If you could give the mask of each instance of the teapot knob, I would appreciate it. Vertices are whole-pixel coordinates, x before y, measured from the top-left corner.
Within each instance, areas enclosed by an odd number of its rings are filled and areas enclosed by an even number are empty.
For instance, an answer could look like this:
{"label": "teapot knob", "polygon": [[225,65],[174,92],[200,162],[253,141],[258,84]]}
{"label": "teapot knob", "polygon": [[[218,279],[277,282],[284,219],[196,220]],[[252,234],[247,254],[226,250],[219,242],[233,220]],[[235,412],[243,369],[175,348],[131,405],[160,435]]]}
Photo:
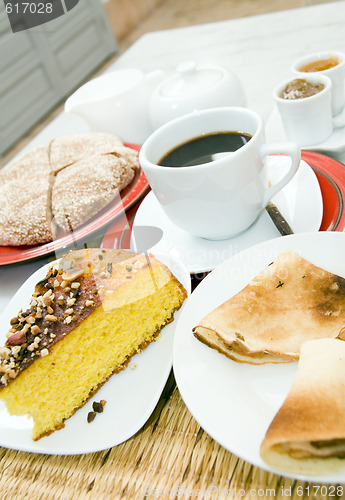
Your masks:
{"label": "teapot knob", "polygon": [[184,74],[188,74],[193,73],[196,71],[197,65],[195,61],[184,61],[177,66],[177,72]]}

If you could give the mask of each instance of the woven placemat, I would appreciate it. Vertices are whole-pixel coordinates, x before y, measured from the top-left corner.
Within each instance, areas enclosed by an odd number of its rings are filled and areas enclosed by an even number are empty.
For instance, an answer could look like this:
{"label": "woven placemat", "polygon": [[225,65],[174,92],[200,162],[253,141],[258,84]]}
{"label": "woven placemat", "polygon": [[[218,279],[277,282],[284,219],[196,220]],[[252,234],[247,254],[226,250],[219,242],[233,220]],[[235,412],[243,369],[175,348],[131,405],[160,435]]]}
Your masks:
{"label": "woven placemat", "polygon": [[220,446],[201,429],[184,404],[171,373],[158,405],[145,426],[134,436],[123,444],[102,452],[73,456],[54,456],[26,453],[0,448],[0,498],[17,500],[26,498],[35,499],[96,499],[191,498],[227,499],[232,498],[294,498],[343,498],[342,486],[313,484],[296,481],[273,474],[254,467],[233,455]]}

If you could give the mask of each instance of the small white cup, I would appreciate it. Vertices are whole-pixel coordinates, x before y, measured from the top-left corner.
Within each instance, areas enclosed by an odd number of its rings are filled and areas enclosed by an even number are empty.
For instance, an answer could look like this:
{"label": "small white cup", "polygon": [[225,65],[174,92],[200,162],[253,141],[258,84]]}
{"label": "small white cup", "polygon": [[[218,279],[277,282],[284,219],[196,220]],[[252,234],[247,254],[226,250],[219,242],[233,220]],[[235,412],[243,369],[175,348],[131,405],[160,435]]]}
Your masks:
{"label": "small white cup", "polygon": [[333,130],[333,125],[331,103],[331,94],[332,82],[327,76],[319,74],[304,74],[297,77],[314,84],[320,83],[325,86],[323,90],[309,97],[292,99],[285,99],[279,96],[290,82],[296,79],[296,77],[292,77],[276,86],[273,92],[273,96],[277,104],[279,112],[281,116],[286,134],[288,140],[296,142],[301,146],[309,146],[321,143],[329,137]]}
{"label": "small white cup", "polygon": [[[304,56],[295,61],[291,68],[291,69],[297,76],[301,77],[314,74],[321,74],[329,77],[332,81],[332,112],[333,116],[338,115],[344,107],[345,103],[345,54],[337,51],[322,51]],[[309,73],[302,72],[300,68],[308,64],[313,62],[326,60],[334,57],[340,61],[337,65],[327,69],[313,73],[307,72]]]}
{"label": "small white cup", "polygon": [[[263,125],[260,115],[248,109],[236,107],[225,107],[200,111],[188,114],[173,120],[160,127],[143,144],[139,156],[140,163],[151,187],[165,213],[176,226],[195,236],[216,240],[229,238],[249,228],[272,197],[285,186],[297,171],[300,161],[300,148],[295,144],[285,144],[265,145]],[[252,138],[239,149],[211,162],[192,166],[178,167],[159,166],[158,162],[168,152],[179,145],[194,138],[210,133],[234,131],[250,134]],[[291,156],[291,164],[287,172],[279,182],[267,189],[261,175],[266,155],[282,153]]]}

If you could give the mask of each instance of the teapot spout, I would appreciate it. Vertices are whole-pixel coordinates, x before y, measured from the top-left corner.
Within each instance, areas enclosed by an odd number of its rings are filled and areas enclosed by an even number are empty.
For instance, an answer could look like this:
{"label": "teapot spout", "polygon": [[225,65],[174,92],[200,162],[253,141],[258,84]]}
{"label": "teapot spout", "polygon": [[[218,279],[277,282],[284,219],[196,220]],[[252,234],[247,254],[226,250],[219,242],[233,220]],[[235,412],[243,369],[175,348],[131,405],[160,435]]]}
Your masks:
{"label": "teapot spout", "polygon": [[76,114],[84,117],[83,110],[83,106],[87,103],[81,103],[77,101],[74,97],[73,93],[65,102],[64,107],[64,111],[69,114]]}

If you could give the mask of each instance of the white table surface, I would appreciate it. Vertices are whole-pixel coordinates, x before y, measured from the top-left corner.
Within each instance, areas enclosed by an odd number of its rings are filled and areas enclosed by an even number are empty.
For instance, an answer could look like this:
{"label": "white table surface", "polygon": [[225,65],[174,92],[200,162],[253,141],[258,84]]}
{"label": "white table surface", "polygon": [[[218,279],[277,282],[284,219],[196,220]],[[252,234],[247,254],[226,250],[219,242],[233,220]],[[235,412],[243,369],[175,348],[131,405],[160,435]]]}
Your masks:
{"label": "white table surface", "polygon": [[[184,28],[154,32],[144,35],[135,43],[112,65],[107,70],[135,67],[147,71],[162,69],[169,75],[181,61],[190,60],[222,65],[235,72],[242,82],[246,91],[248,107],[257,111],[266,122],[273,108],[272,90],[276,84],[290,76],[290,66],[296,58],[304,54],[325,49],[345,51],[345,1],[339,1],[304,8]],[[47,262],[47,257],[36,261],[10,266],[0,267],[0,313],[23,282],[36,270]],[[88,127],[82,119],[76,116],[61,113],[25,147],[23,151],[38,145],[46,145],[52,138],[70,133],[89,131]]]}

